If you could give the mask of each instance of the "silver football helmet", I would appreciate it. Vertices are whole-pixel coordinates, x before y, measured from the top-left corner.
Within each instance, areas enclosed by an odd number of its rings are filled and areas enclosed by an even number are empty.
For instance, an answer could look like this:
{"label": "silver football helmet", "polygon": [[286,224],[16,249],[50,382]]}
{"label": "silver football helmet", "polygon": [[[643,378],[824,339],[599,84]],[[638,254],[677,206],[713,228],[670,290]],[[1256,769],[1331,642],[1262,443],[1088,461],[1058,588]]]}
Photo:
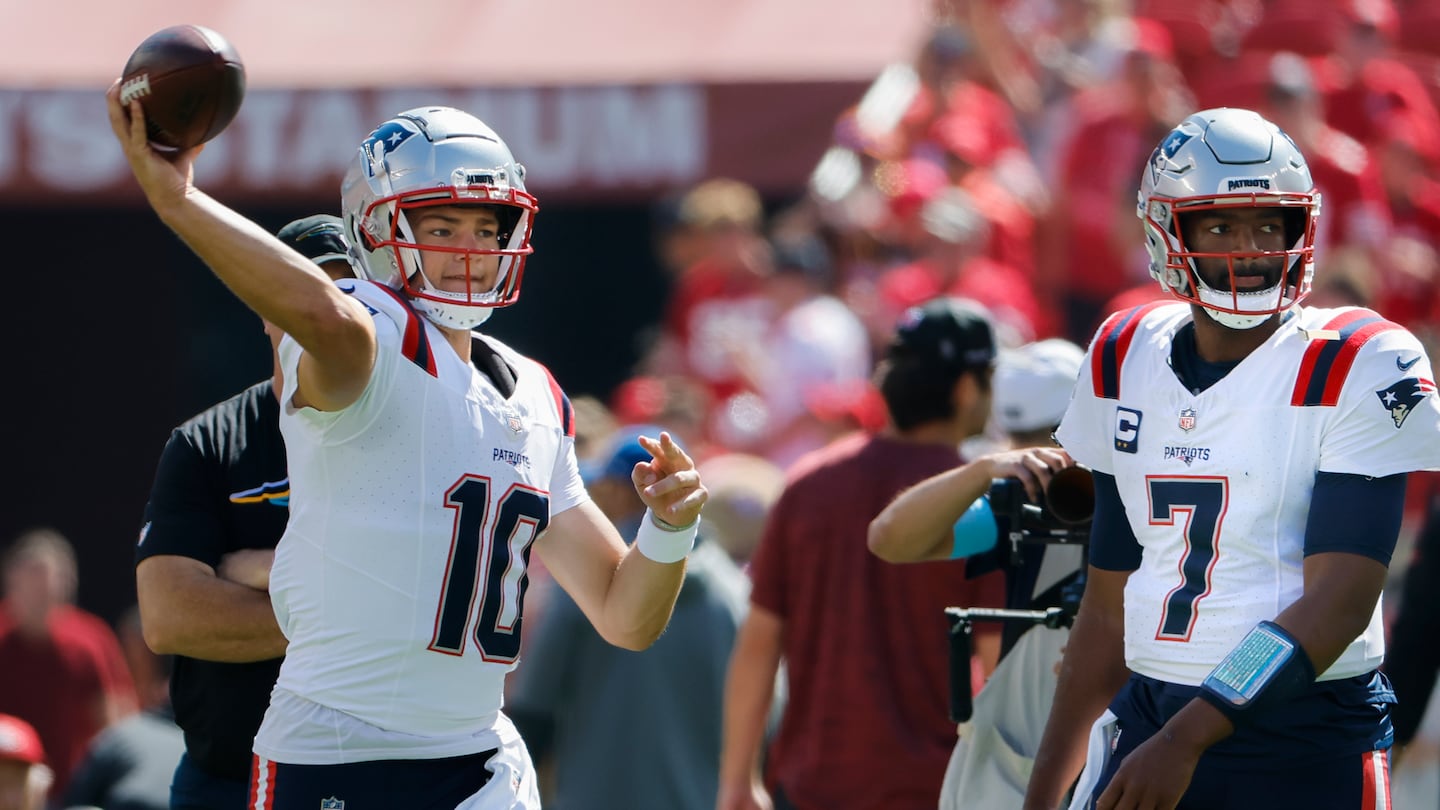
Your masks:
{"label": "silver football helmet", "polygon": [[[377,127],[360,146],[342,182],[342,209],[356,265],[364,277],[403,292],[420,312],[439,326],[467,330],[484,322],[495,308],[510,305],[518,299],[524,264],[533,250],[529,242],[538,201],[524,189],[524,170],[498,135],[475,116],[450,107],[422,107],[403,112]],[[460,204],[491,206],[500,222],[499,249],[434,248],[418,245],[407,212],[429,206]],[[421,250],[439,250],[466,255],[467,267],[479,256],[500,256],[496,284],[486,292],[451,292],[435,288],[421,272]]]}
{"label": "silver football helmet", "polygon": [[[1173,296],[1201,306],[1216,322],[1234,329],[1250,329],[1301,301],[1311,290],[1314,271],[1314,247],[1320,200],[1304,157],[1287,134],[1253,111],[1233,108],[1216,108],[1194,113],[1171,131],[1153,152],[1143,173],[1138,195],[1137,214],[1144,224],[1151,275]],[[1176,218],[1197,211],[1246,207],[1280,207],[1284,212],[1286,250],[1254,253],[1199,254],[1188,249]],[[1286,261],[1277,285],[1264,290],[1236,290],[1234,260],[1281,255]],[[1214,289],[1205,283],[1194,264],[1197,257],[1225,259],[1229,264],[1231,279],[1228,290]]]}

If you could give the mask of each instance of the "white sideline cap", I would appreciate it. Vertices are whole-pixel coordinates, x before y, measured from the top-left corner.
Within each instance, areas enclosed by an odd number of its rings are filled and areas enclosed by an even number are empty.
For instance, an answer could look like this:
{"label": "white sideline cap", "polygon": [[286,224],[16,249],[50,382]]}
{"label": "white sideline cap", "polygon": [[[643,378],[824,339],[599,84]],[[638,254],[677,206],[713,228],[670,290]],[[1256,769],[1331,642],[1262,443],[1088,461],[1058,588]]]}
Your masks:
{"label": "white sideline cap", "polygon": [[1059,424],[1067,408],[1084,356],[1084,350],[1067,340],[1053,338],[1027,344],[1012,350],[1002,350],[997,359],[993,380],[993,417],[1005,432],[1028,432],[1052,427]]}

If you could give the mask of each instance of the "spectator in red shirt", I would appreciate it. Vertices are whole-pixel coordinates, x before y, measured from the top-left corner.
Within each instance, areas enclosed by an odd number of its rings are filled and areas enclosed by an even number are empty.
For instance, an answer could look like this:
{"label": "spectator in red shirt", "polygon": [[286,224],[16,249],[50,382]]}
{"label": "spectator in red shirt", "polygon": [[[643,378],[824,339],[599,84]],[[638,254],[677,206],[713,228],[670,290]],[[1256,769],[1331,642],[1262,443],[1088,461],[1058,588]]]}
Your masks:
{"label": "spectator in red shirt", "polygon": [[21,717],[36,728],[55,776],[50,795],[62,795],[74,765],[79,761],[92,737],[106,726],[137,709],[135,689],[115,633],[102,619],[73,605],[77,581],[74,549],[65,537],[52,529],[36,529],[21,535],[7,551],[3,569],[4,598],[0,610],[0,712]]}
{"label": "spectator in red shirt", "polygon": [[1132,42],[1116,79],[1083,92],[1074,102],[1075,124],[1070,138],[1062,148],[1058,180],[1048,223],[1041,229],[1038,291],[1054,297],[1048,304],[1065,312],[1064,335],[1080,343],[1088,339],[1090,326],[1099,319],[1101,306],[1110,298],[1145,278],[1146,259],[1134,246],[1141,243],[1140,226],[1134,218],[1134,179],[1141,171],[1155,144],[1193,107],[1190,92],[1173,61],[1173,47],[1166,29],[1152,21],[1135,19]]}
{"label": "spectator in red shirt", "polygon": [[1375,148],[1380,178],[1391,214],[1394,232],[1383,248],[1378,296],[1375,306],[1386,318],[1404,325],[1423,339],[1434,335],[1440,300],[1440,184],[1436,170],[1440,163],[1440,133],[1416,116],[1401,112],[1393,117],[1384,127]]}
{"label": "spectator in red shirt", "polygon": [[915,261],[887,270],[878,281],[878,305],[870,325],[873,333],[880,322],[893,323],[902,311],[941,295],[968,298],[985,306],[992,316],[1002,344],[1019,345],[1049,332],[1049,321],[1034,292],[1032,280],[1024,271],[983,254],[990,227],[977,200],[961,188],[949,187],[939,191],[926,201],[914,218],[920,232],[912,238],[909,246],[916,255]]}
{"label": "spectator in red shirt", "polygon": [[1390,215],[1367,148],[1364,144],[1329,125],[1325,117],[1325,101],[1318,90],[1313,72],[1304,58],[1294,53],[1278,52],[1269,61],[1266,94],[1258,111],[1274,122],[1291,137],[1306,156],[1317,189],[1322,193],[1326,215],[1320,221],[1317,243],[1338,247],[1352,244],[1374,250],[1381,246],[1390,232]]}
{"label": "spectator in red shirt", "polygon": [[1398,113],[1413,116],[1432,127],[1440,123],[1440,116],[1424,81],[1416,70],[1397,57],[1395,46],[1400,18],[1391,0],[1342,0],[1335,4],[1336,45],[1322,64],[1326,119],[1329,124],[1371,147],[1380,138],[1389,119]]}
{"label": "spectator in red shirt", "polygon": [[[1000,607],[1004,582],[993,575],[968,580],[963,560],[893,567],[871,554],[867,546],[868,523],[904,488],[957,464],[959,441],[983,431],[991,404],[990,377],[997,344],[989,320],[980,310],[953,299],[940,299],[905,313],[876,376],[892,420],[879,434],[854,434],[800,459],[789,471],[787,486],[772,510],[752,565],[751,611],[737,638],[726,686],[724,736],[718,806],[724,810],[753,810],[766,807],[828,810],[841,807],[934,810],[956,732],[946,715],[949,671],[943,608],[955,604]],[[788,697],[761,782],[760,746],[782,656],[788,677]],[[998,657],[998,631],[986,627],[977,635],[975,649],[987,674]]]}
{"label": "spectator in red shirt", "polygon": [[763,209],[758,193],[751,186],[736,180],[717,178],[702,183],[682,197],[677,216],[680,224],[698,234],[697,259],[681,272],[665,313],[665,333],[645,364],[654,373],[684,373],[704,383],[718,401],[743,389],[743,379],[735,361],[736,343],[767,328],[771,312],[761,287],[770,270],[769,251],[762,233]]}

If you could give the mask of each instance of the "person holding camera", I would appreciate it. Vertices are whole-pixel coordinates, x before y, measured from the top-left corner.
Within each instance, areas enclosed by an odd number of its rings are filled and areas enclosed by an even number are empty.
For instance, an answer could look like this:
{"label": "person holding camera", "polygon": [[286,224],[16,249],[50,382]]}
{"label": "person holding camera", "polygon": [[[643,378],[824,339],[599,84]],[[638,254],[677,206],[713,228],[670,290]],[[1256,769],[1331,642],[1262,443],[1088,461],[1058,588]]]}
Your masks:
{"label": "person holding camera", "polygon": [[1302,307],[1315,273],[1320,198],[1303,154],[1281,128],[1248,109],[1220,108],[1193,113],[1162,138],[1141,173],[1138,205],[1153,275],[1169,298],[1112,314],[1097,330],[1056,439],[1075,460],[1093,470],[1095,496],[1086,587],[1060,670],[1056,695],[1027,792],[1027,810],[1054,810],[1079,774],[1070,807],[1106,810],[1390,807],[1389,774],[1394,690],[1379,669],[1386,651],[1380,598],[1401,524],[1408,473],[1440,467],[1440,410],[1431,363],[1421,343],[1404,328],[1363,307]]}
{"label": "person holding camera", "polygon": [[[968,579],[964,561],[902,567],[883,564],[866,549],[866,527],[900,490],[958,463],[958,444],[983,430],[991,407],[991,374],[997,346],[989,317],[976,306],[945,297],[906,311],[875,377],[892,419],[881,433],[845,436],[797,461],[771,514],[752,563],[751,609],[737,637],[726,684],[719,809],[881,807],[891,810],[935,810],[955,727],[937,709],[947,699],[949,660],[942,641],[943,611],[954,599],[999,608],[1004,595],[999,574]],[[780,726],[761,769],[761,743],[782,656],[789,688]],[[993,668],[1000,644],[996,628],[981,628],[975,646],[985,672]]]}
{"label": "person holding camera", "polygon": [[[1083,565],[1081,545],[1009,541],[1012,530],[1028,535],[1024,526],[1011,525],[1009,500],[1018,498],[1032,506],[1046,504],[1056,471],[1073,468],[1073,460],[1049,438],[1066,410],[1079,371],[1084,350],[1062,339],[1048,339],[1000,353],[993,381],[992,421],[1005,432],[1009,447],[932,477],[902,492],[869,526],[868,546],[879,557],[893,564],[969,557],[971,573],[999,568],[1007,579],[1006,609],[1029,610],[1060,606]],[[1001,662],[973,703],[973,714],[961,728],[940,792],[940,809],[976,806],[977,801],[994,810],[1019,807],[1055,687],[1055,672],[1069,629],[1015,623],[1006,623]],[[1043,520],[1060,525],[1043,505]]]}

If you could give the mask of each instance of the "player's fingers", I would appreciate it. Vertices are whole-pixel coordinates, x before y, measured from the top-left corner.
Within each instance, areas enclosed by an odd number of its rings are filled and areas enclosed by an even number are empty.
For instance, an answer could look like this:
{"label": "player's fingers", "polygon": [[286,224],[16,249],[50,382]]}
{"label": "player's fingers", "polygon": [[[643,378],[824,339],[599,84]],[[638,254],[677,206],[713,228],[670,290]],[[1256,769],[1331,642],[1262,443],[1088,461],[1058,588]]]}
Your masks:
{"label": "player's fingers", "polygon": [[655,465],[653,461],[647,462],[637,462],[632,471],[632,482],[638,491],[659,480],[660,476],[655,469]]}
{"label": "player's fingers", "polygon": [[678,468],[694,468],[693,461],[668,431],[662,431],[660,438],[661,448],[667,462],[671,462]]}
{"label": "player's fingers", "polygon": [[142,104],[137,100],[132,100],[128,105],[129,123],[129,140],[132,148],[143,149],[148,149],[148,135]]}
{"label": "player's fingers", "polygon": [[708,492],[702,487],[689,492],[684,498],[667,506],[662,509],[662,518],[677,525],[689,525],[699,513],[708,499]]}
{"label": "player's fingers", "polygon": [[694,467],[693,461],[678,444],[668,431],[661,431],[660,435],[657,440],[644,436],[639,437],[640,444],[654,457],[655,469],[670,472],[683,469],[689,469]]}
{"label": "player's fingers", "polygon": [[106,93],[107,105],[107,113],[113,132],[122,143],[128,142],[130,138],[131,121],[126,106],[119,101],[119,83],[117,80]]}
{"label": "player's fingers", "polygon": [[1123,774],[1117,772],[1095,803],[1096,810],[1117,810],[1122,792],[1122,783]]}
{"label": "player's fingers", "polygon": [[699,485],[699,473],[693,470],[681,470],[668,475],[645,488],[644,494],[657,497],[688,488],[693,488]]}

